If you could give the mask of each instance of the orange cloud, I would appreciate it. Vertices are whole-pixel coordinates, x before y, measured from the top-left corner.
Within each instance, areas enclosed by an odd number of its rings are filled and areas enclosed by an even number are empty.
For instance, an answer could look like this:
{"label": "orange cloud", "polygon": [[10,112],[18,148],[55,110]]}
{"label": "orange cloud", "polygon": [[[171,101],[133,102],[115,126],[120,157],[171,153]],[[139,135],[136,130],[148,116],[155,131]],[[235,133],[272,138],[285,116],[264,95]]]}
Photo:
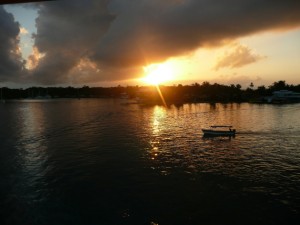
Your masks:
{"label": "orange cloud", "polygon": [[24,35],[25,35],[29,33],[27,29],[23,27],[20,27],[20,33]]}
{"label": "orange cloud", "polygon": [[32,53],[28,58],[26,66],[26,68],[30,70],[34,69],[38,66],[40,59],[44,57],[45,54],[41,54],[38,49],[39,48],[33,47]]}
{"label": "orange cloud", "polygon": [[226,52],[223,56],[219,58],[214,68],[216,71],[222,68],[227,68],[225,67],[232,68],[238,68],[258,61],[266,58],[266,56],[263,56],[256,53],[248,47],[244,45],[236,44],[235,47],[228,52]]}

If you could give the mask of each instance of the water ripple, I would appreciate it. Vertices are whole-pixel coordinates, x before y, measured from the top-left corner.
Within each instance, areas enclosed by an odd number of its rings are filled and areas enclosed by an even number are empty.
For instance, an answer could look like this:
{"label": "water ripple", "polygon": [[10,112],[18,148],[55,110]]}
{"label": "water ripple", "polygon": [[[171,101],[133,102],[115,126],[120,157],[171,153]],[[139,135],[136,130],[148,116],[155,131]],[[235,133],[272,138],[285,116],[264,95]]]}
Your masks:
{"label": "water ripple", "polygon": [[[0,206],[4,209],[3,214],[11,224],[45,224],[57,224],[53,214],[64,224],[84,224],[88,217],[92,224],[99,224],[100,218],[105,218],[108,224],[124,224],[125,219],[129,224],[145,224],[143,218],[149,221],[169,220],[173,225],[178,221],[188,221],[188,217],[193,223],[213,213],[236,224],[234,220],[236,213],[250,218],[249,210],[262,218],[263,224],[267,224],[272,214],[272,224],[280,224],[279,213],[291,224],[295,224],[292,219],[298,218],[300,198],[299,190],[300,182],[300,126],[298,105],[283,107],[242,104],[214,104],[186,104],[180,107],[145,107],[131,104],[123,105],[114,100],[82,100],[76,101],[46,103],[12,103],[0,109],[0,114],[3,119],[0,130],[0,167],[2,175],[0,179]],[[235,138],[224,137],[206,138],[202,136],[201,129],[213,124],[233,124],[238,132]]]}

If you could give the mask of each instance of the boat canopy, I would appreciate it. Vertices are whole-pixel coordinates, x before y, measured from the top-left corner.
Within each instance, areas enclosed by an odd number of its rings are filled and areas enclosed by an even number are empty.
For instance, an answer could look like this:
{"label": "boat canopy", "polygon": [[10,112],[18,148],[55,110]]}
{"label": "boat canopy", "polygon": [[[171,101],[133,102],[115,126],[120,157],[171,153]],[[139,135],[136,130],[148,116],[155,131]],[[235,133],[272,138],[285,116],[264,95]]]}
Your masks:
{"label": "boat canopy", "polygon": [[214,128],[218,128],[223,127],[230,128],[233,126],[227,125],[214,125],[210,127]]}

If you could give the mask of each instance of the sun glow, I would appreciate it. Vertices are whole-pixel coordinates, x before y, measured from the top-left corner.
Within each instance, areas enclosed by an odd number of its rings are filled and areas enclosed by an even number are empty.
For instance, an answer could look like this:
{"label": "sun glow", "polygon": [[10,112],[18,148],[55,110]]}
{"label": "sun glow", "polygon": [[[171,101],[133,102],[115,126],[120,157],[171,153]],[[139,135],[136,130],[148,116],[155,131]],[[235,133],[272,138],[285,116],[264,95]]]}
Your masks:
{"label": "sun glow", "polygon": [[167,63],[162,63],[164,64],[152,64],[145,67],[144,66],[144,70],[146,75],[142,80],[144,82],[154,85],[158,85],[160,84],[174,79],[174,73],[172,65]]}

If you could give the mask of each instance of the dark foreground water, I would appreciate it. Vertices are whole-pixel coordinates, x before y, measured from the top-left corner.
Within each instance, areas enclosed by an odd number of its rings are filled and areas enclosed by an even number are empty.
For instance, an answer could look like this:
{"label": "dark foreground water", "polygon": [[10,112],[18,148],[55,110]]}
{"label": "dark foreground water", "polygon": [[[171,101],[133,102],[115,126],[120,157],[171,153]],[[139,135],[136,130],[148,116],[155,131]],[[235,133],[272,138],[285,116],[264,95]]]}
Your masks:
{"label": "dark foreground water", "polygon": [[[299,224],[300,218],[300,104],[289,105],[210,104],[188,104],[178,107],[173,106],[166,108],[158,106],[148,107],[132,104],[126,104],[120,100],[99,100],[63,100],[39,102],[10,102],[0,105],[0,224],[19,225],[114,225],[122,224],[141,225],[210,225],[257,224],[272,225]],[[215,124],[233,124],[239,132],[235,138],[202,138],[201,128]]]}

